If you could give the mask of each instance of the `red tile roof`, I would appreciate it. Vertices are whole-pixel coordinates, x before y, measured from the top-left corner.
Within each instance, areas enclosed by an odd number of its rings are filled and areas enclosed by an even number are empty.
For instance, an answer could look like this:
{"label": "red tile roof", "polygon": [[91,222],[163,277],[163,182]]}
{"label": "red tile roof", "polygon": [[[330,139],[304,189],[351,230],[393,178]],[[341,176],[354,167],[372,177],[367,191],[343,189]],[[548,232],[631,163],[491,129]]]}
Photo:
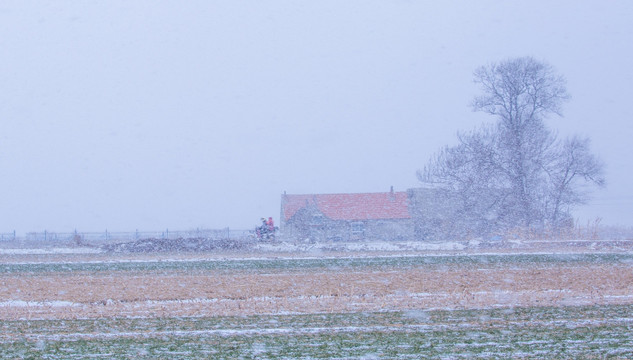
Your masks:
{"label": "red tile roof", "polygon": [[411,217],[408,211],[408,198],[406,192],[386,192],[384,193],[333,194],[295,195],[286,194],[282,195],[282,210],[284,218],[287,221],[295,215],[297,211],[309,205],[313,205],[328,218],[335,220],[366,220],[389,219],[407,219]]}

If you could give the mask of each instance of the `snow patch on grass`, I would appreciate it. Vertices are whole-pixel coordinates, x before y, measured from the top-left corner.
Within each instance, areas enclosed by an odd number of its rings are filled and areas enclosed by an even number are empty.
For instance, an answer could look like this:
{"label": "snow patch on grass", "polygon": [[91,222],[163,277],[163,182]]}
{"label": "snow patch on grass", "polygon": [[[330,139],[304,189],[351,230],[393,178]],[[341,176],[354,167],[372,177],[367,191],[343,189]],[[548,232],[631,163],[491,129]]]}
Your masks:
{"label": "snow patch on grass", "polygon": [[20,248],[4,249],[0,249],[0,255],[37,255],[60,254],[96,254],[104,252],[100,248],[85,247],[71,248]]}
{"label": "snow patch on grass", "polygon": [[4,301],[0,302],[0,308],[5,307],[65,307],[80,306],[82,305],[77,303],[66,301],[33,301],[13,300]]}

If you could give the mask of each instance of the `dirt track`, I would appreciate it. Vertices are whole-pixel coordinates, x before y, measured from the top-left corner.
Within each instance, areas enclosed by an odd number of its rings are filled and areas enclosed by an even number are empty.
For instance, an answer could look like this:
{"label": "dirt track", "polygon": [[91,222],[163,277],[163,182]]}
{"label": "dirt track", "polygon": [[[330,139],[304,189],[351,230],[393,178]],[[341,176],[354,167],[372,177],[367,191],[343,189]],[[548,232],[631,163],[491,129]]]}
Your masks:
{"label": "dirt track", "polygon": [[483,266],[467,269],[458,266],[429,268],[381,269],[320,269],[266,272],[236,272],[216,271],[188,274],[181,272],[119,272],[114,275],[102,273],[45,273],[25,276],[5,274],[0,277],[0,319],[56,319],[143,316],[193,316],[370,311],[441,308],[478,308],[502,306],[581,305],[588,304],[633,304],[633,267],[620,264],[524,264],[501,266]]}

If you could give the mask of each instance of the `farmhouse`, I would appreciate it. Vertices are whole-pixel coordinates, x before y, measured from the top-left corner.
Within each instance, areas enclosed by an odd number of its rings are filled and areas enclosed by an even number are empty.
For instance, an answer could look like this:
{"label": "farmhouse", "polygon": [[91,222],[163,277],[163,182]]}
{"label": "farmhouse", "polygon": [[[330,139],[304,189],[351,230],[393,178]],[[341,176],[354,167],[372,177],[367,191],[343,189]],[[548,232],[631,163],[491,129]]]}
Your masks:
{"label": "farmhouse", "polygon": [[281,216],[280,227],[283,235],[295,239],[302,240],[306,239],[324,241],[377,240],[400,240],[413,238],[414,232],[414,224],[409,209],[409,204],[407,192],[394,192],[392,187],[390,192],[374,193],[317,194],[292,195],[284,193],[281,197]]}

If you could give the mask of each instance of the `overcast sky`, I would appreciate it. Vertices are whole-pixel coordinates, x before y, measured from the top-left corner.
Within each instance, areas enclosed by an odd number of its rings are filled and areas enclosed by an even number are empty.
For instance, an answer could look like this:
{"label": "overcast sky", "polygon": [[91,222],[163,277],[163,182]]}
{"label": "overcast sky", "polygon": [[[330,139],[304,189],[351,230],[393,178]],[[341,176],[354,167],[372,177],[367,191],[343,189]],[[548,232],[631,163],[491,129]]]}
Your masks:
{"label": "overcast sky", "polygon": [[280,194],[365,192],[402,191],[419,185],[415,174],[441,146],[455,143],[457,131],[471,129],[494,118],[472,111],[468,103],[479,93],[471,75],[478,66],[525,55],[546,61],[567,78],[571,101],[564,106],[564,118],[549,118],[546,123],[562,135],[577,134],[592,137],[592,150],[606,162],[607,189],[595,191],[592,202],[575,213],[582,222],[601,216],[603,223],[633,225],[632,145],[633,1],[410,1],[404,0],[234,1],[159,1],[153,0],[63,1],[0,1],[0,231],[120,231],[204,228],[251,228],[264,216],[280,217]]}

